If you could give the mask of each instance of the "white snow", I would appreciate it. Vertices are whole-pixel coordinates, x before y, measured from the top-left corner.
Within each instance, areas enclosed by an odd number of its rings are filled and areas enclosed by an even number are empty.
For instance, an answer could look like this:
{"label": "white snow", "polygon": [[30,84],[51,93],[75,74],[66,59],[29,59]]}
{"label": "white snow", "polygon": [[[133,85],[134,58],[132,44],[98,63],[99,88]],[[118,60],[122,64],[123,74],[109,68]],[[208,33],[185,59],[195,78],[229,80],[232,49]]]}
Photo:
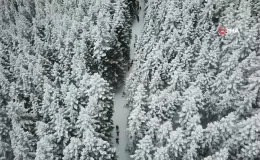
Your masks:
{"label": "white snow", "polygon": [[[119,144],[116,143],[115,138],[117,137],[116,133],[116,129],[114,129],[113,134],[113,138],[112,142],[113,142],[116,148],[118,156],[118,160],[130,160],[130,156],[126,150],[127,143],[128,143],[126,131],[127,125],[127,120],[129,115],[129,111],[128,109],[124,107],[126,102],[124,97],[122,97],[122,94],[125,89],[124,85],[120,90],[117,91],[114,98],[114,112],[115,110],[113,117],[114,125],[118,125],[120,133],[119,134]],[[130,59],[134,59],[135,52],[134,43],[135,37],[135,33],[139,38],[141,35],[141,31],[143,27],[144,21],[144,0],[139,0],[139,4],[141,7],[141,9],[139,13],[139,22],[138,24],[136,17],[133,23],[132,30],[132,37],[130,45]],[[131,71],[131,68],[129,72],[127,72],[126,76],[128,76]]]}

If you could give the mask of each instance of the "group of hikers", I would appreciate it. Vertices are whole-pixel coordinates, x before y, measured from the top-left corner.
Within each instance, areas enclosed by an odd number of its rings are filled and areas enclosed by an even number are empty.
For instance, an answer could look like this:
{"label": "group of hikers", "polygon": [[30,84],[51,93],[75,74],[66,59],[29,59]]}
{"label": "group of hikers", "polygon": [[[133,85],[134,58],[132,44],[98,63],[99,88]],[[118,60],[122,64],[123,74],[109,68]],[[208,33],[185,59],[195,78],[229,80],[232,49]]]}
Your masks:
{"label": "group of hikers", "polygon": [[[139,17],[137,13],[136,18],[137,16],[137,20],[139,23]],[[141,6],[139,9],[141,10]]]}
{"label": "group of hikers", "polygon": [[[120,126],[116,125],[116,131],[117,137],[115,139],[117,144],[119,144],[119,127]],[[133,64],[133,59],[128,66],[128,72]],[[137,20],[139,23],[139,17],[137,13],[136,18],[137,16]],[[122,96],[124,97],[125,96],[125,92],[124,91]],[[137,35],[135,35],[135,36],[137,40]],[[141,10],[141,7],[138,8]],[[135,43],[134,46],[135,48]]]}
{"label": "group of hikers", "polygon": [[128,72],[133,64],[133,60],[131,60],[130,64],[128,66]]}
{"label": "group of hikers", "polygon": [[116,125],[116,132],[117,136],[116,139],[116,143],[119,144],[119,127],[120,126]]}

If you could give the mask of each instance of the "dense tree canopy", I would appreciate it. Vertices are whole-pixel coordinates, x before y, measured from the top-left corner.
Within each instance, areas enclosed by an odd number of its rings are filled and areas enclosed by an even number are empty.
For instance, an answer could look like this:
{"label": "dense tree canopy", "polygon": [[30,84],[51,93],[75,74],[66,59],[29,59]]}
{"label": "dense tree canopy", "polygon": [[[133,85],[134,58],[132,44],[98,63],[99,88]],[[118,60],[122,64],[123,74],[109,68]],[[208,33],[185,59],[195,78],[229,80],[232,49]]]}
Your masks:
{"label": "dense tree canopy", "polygon": [[[136,160],[153,159],[159,160],[180,159],[251,159],[260,157],[259,139],[260,135],[258,130],[259,126],[259,69],[260,47],[259,35],[260,31],[259,12],[260,3],[253,0],[218,1],[212,0],[207,1],[179,0],[160,1],[152,0],[146,2],[145,24],[138,44],[136,61],[133,71],[128,79],[126,84],[128,91],[128,105],[131,110],[128,125],[129,138],[131,143],[129,149],[132,154],[132,158]],[[223,37],[217,33],[218,26],[224,26],[229,29],[237,29],[239,32],[228,32]],[[140,98],[137,102],[136,96]]]}
{"label": "dense tree canopy", "polygon": [[[125,74],[130,62],[130,39],[135,39],[135,60],[129,76],[126,81],[126,90],[127,105],[131,111],[128,120],[128,149],[133,160],[173,160],[177,159],[192,160],[218,160],[259,159],[260,155],[260,41],[260,0],[145,0],[145,9],[144,26],[139,36],[131,37],[131,25],[139,10],[139,1],[133,0],[0,0],[0,160],[7,160],[117,160],[116,151],[111,142],[113,126],[112,118],[114,110],[113,98],[115,90],[121,87],[125,82]],[[221,25],[228,29],[226,34],[220,35],[217,30]]]}
{"label": "dense tree canopy", "polygon": [[15,159],[25,160],[36,159],[40,160],[61,159],[115,159],[116,155],[111,143],[111,131],[113,127],[112,117],[113,113],[113,89],[121,86],[124,80],[125,71],[129,62],[129,50],[131,18],[129,1],[123,0],[116,1],[112,0],[80,0],[76,1],[64,0],[0,0],[0,103],[0,159],[10,160]]}

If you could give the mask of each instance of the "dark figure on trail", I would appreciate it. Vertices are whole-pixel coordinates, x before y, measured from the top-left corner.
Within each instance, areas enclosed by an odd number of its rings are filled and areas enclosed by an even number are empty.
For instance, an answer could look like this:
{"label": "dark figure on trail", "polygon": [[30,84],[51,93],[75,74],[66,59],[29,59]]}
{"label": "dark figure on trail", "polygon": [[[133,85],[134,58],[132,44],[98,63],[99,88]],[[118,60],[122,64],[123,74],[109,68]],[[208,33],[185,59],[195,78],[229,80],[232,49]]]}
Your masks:
{"label": "dark figure on trail", "polygon": [[136,7],[139,6],[140,2],[139,4],[139,1],[136,1]]}
{"label": "dark figure on trail", "polygon": [[[124,97],[126,95],[124,91],[122,95]],[[117,130],[118,130],[118,129],[117,128]]]}
{"label": "dark figure on trail", "polygon": [[137,20],[139,23],[139,16],[137,14]]}
{"label": "dark figure on trail", "polygon": [[119,136],[119,131],[115,132],[117,133],[117,136]]}
{"label": "dark figure on trail", "polygon": [[116,130],[119,130],[119,127],[120,126],[116,125]]}
{"label": "dark figure on trail", "polygon": [[135,48],[138,38],[138,37],[135,33],[134,42],[134,48]]}
{"label": "dark figure on trail", "polygon": [[128,64],[128,71],[129,71],[132,65],[131,62]]}
{"label": "dark figure on trail", "polygon": [[131,62],[131,67],[133,64],[133,59]]}
{"label": "dark figure on trail", "polygon": [[116,143],[119,144],[119,138],[116,138]]}
{"label": "dark figure on trail", "polygon": [[141,7],[140,5],[140,9],[141,11]]}
{"label": "dark figure on trail", "polygon": [[128,71],[129,71],[133,64],[133,60],[132,59],[128,66]]}

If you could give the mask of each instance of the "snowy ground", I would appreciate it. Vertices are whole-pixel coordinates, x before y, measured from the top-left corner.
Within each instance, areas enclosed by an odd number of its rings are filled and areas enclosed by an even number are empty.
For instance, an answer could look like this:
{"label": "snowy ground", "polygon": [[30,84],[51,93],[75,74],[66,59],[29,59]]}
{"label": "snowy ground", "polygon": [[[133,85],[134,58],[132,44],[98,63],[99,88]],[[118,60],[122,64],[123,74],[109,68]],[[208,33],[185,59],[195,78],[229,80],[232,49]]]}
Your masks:
{"label": "snowy ground", "polygon": [[[115,140],[116,136],[116,129],[114,129],[113,134],[113,142],[117,150],[118,156],[118,160],[130,160],[129,154],[126,150],[127,140],[127,136],[125,131],[127,127],[127,119],[129,115],[129,111],[128,109],[124,107],[126,102],[124,97],[122,97],[122,94],[125,89],[124,85],[120,90],[117,91],[114,98],[114,112],[115,110],[113,117],[114,124],[119,126],[119,132],[120,130],[119,137],[119,144],[116,144]],[[143,27],[144,21],[144,0],[139,0],[141,8],[140,12],[139,13],[139,24],[135,18],[132,28],[132,37],[130,47],[130,59],[134,59],[135,50],[134,46],[135,34],[139,37],[141,36],[141,31]],[[126,76],[128,76],[131,71],[131,68],[130,70]]]}

